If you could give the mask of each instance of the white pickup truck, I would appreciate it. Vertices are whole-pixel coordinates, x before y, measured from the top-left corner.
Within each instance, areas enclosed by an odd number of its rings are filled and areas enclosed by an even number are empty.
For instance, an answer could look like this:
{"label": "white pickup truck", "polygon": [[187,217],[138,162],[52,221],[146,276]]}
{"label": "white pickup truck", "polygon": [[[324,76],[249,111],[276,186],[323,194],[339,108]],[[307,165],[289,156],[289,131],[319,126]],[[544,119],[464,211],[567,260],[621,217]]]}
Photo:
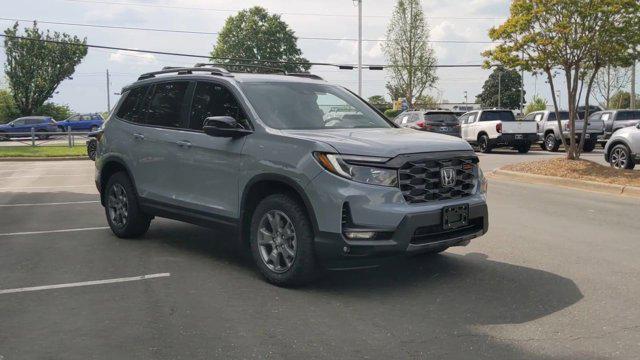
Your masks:
{"label": "white pickup truck", "polygon": [[536,122],[530,121],[518,121],[511,110],[503,109],[493,109],[491,110],[481,110],[468,112],[459,118],[461,126],[461,137],[473,145],[477,145],[480,150],[485,153],[490,152],[493,148],[502,147],[510,147],[517,150],[521,153],[528,153],[532,143],[538,141],[537,128]]}

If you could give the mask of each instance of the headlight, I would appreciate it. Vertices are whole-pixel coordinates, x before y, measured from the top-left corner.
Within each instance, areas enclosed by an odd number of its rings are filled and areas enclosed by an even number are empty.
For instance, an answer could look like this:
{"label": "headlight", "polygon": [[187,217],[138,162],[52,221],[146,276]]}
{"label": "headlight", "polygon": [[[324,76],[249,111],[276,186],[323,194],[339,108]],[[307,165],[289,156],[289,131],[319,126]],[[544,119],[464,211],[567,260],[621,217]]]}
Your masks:
{"label": "headlight", "polygon": [[[398,183],[397,170],[376,166],[373,164],[378,163],[382,164],[388,160],[387,158],[342,155],[317,152],[313,154],[322,167],[336,175],[345,178],[358,182],[376,185],[395,187]],[[375,163],[370,165],[367,163]]]}

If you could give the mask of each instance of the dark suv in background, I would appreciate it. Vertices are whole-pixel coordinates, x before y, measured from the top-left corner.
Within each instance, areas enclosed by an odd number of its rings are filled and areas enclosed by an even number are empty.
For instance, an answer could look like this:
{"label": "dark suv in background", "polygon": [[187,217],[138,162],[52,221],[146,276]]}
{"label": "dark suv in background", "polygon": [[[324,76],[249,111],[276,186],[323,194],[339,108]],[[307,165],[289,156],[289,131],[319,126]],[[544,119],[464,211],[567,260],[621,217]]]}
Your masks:
{"label": "dark suv in background", "polygon": [[[123,95],[99,137],[96,165],[96,182],[110,227],[117,236],[125,238],[144,235],[155,215],[231,231],[250,249],[257,267],[269,282],[281,285],[301,284],[313,279],[321,268],[340,269],[376,266],[384,259],[396,255],[441,252],[451,246],[462,246],[487,231],[486,182],[472,148],[460,139],[444,135],[398,128],[373,107],[346,89],[332,85],[311,74],[291,74],[279,75],[231,73],[218,67],[203,66],[194,68],[170,69],[142,75],[137,82],[123,89]],[[342,109],[350,116],[339,118],[326,115],[334,106]]]}
{"label": "dark suv in background", "polygon": [[396,125],[413,129],[432,132],[459,137],[461,137],[459,121],[456,112],[443,110],[426,110],[422,111],[406,111],[401,113],[393,120]]}

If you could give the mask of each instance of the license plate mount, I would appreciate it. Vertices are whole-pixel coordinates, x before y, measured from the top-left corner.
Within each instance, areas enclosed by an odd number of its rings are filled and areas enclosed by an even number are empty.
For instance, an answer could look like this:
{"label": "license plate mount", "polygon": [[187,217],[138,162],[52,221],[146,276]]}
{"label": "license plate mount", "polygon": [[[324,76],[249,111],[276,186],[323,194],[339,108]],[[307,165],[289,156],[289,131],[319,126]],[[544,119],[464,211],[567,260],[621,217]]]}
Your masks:
{"label": "license plate mount", "polygon": [[467,204],[460,205],[444,207],[442,211],[442,225],[444,230],[448,230],[455,229],[469,225],[469,205]]}
{"label": "license plate mount", "polygon": [[585,134],[585,138],[588,139],[590,139],[590,134]]}
{"label": "license plate mount", "polygon": [[521,134],[516,134],[515,137],[516,140],[519,140],[523,139],[523,135]]}

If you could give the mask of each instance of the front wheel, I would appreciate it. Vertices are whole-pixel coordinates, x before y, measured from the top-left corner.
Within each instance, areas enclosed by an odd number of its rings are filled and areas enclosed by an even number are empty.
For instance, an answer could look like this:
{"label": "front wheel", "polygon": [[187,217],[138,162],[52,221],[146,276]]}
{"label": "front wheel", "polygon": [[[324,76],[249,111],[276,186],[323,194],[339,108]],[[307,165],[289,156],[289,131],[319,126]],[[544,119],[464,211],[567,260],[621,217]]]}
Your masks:
{"label": "front wheel", "polygon": [[315,279],[318,273],[318,268],[315,257],[313,242],[314,237],[311,223],[303,206],[291,196],[284,194],[275,194],[267,197],[260,202],[253,213],[250,230],[250,246],[253,258],[258,268],[267,281],[279,286],[289,286],[305,284]]}
{"label": "front wheel", "polygon": [[9,141],[10,139],[11,138],[7,135],[1,132],[0,133],[0,141]]}
{"label": "front wheel", "polygon": [[87,142],[87,154],[90,159],[94,161],[95,161],[97,149],[97,141],[94,139],[92,139]]}
{"label": "front wheel", "polygon": [[612,167],[618,169],[627,169],[632,170],[635,166],[635,161],[631,158],[629,149],[623,144],[617,144],[611,151],[609,158],[609,162]]}
{"label": "front wheel", "polygon": [[126,173],[122,172],[118,172],[110,177],[105,188],[105,211],[108,222],[111,229],[115,235],[121,238],[133,238],[141,236],[146,233],[150,225],[151,217],[145,214],[140,210],[138,200],[132,183]]}
{"label": "front wheel", "polygon": [[90,131],[91,132],[96,132],[98,129],[98,127],[96,126],[91,126]]}

